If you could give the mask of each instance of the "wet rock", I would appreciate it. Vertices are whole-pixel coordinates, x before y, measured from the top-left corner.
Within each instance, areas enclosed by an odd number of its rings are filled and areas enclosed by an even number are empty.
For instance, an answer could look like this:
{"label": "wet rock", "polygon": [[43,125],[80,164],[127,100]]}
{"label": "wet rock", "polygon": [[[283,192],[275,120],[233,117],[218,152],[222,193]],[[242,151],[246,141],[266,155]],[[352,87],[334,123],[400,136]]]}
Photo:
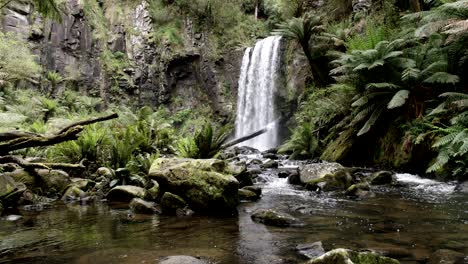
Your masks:
{"label": "wet rock", "polygon": [[371,197],[374,195],[373,194],[370,190],[370,185],[369,187],[368,183],[357,183],[359,184],[354,184],[349,187],[345,192],[345,195],[354,197],[363,198],[367,197]]}
{"label": "wet rock", "polygon": [[461,183],[456,187],[456,190],[463,193],[468,193],[468,181],[466,181]]}
{"label": "wet rock", "polygon": [[150,178],[155,179],[160,184],[161,190],[173,193],[181,197],[188,203],[189,207],[194,209],[196,212],[215,213],[235,212],[239,202],[239,197],[238,195],[239,183],[232,175],[232,169],[227,166],[225,161],[213,159],[199,160],[193,159],[161,158],[154,161],[151,167],[149,174]]}
{"label": "wet rock", "polygon": [[47,191],[47,192],[52,194],[61,193],[72,183],[70,178],[68,174],[63,171],[57,170],[38,169],[36,172]]}
{"label": "wet rock", "polygon": [[340,169],[344,168],[341,164],[337,163],[324,162],[322,163],[318,163],[308,164],[300,167],[299,169],[299,173],[300,181],[302,184],[306,184],[311,181],[320,178],[324,177],[326,175],[331,174],[335,172]]}
{"label": "wet rock", "polygon": [[85,197],[86,195],[86,193],[78,187],[76,186],[70,186],[65,192],[63,196],[62,195],[62,200],[67,201],[71,201],[80,200],[80,199]]}
{"label": "wet rock", "polygon": [[317,242],[306,244],[300,244],[296,246],[296,250],[298,254],[305,258],[310,259],[316,258],[326,253],[324,249],[321,241]]}
{"label": "wet rock", "polygon": [[151,180],[152,187],[147,190],[147,193],[148,199],[152,200],[156,200],[158,197],[160,193],[160,187],[157,181],[153,180]]}
{"label": "wet rock", "polygon": [[163,259],[158,263],[161,264],[208,264],[208,262],[202,260],[194,257],[188,256],[171,256]]}
{"label": "wet rock", "polygon": [[288,182],[289,184],[300,185],[301,183],[301,182],[300,178],[299,173],[295,173],[297,174],[292,174],[288,176]]}
{"label": "wet rock", "polygon": [[251,173],[247,170],[245,163],[238,162],[234,163],[232,162],[228,164],[226,169],[226,173],[227,172],[235,177],[239,183],[239,187],[241,187],[248,186],[253,184],[252,177]]}
{"label": "wet rock", "polygon": [[336,170],[333,174],[328,174],[320,178],[315,179],[307,183],[306,187],[310,190],[317,191],[326,191],[324,192],[333,191],[345,191],[351,186],[356,183],[356,182],[351,173],[349,169],[344,168]]}
{"label": "wet rock", "polygon": [[278,173],[278,177],[281,178],[287,178],[292,174],[288,171],[281,171],[279,172]]}
{"label": "wet rock", "polygon": [[250,168],[249,167],[248,172],[252,177],[253,178],[261,174],[262,172],[263,171],[259,168]]}
{"label": "wet rock", "polygon": [[441,249],[436,251],[429,257],[427,264],[441,264],[439,263],[448,264],[454,264],[463,259],[464,255],[464,254],[461,253],[456,251],[445,249]]}
{"label": "wet rock", "polygon": [[247,161],[247,165],[251,166],[254,165],[261,165],[263,162],[261,160],[257,159],[252,159]]}
{"label": "wet rock", "polygon": [[240,154],[244,155],[255,154],[259,154],[260,152],[260,151],[254,148],[246,146],[243,146],[239,147],[234,147],[234,150],[238,156]]}
{"label": "wet rock", "polygon": [[246,186],[242,188],[242,189],[254,192],[256,194],[259,196],[263,195],[262,194],[262,189],[260,187],[256,186]]}
{"label": "wet rock", "polygon": [[374,252],[356,252],[346,249],[339,248],[328,252],[319,257],[306,262],[308,264],[370,264],[400,264],[397,260],[390,258],[381,256]]}
{"label": "wet rock", "polygon": [[257,209],[251,216],[251,217],[253,221],[267,225],[273,226],[284,227],[294,225],[299,223],[298,219],[297,219],[290,215],[285,213],[280,213],[275,211],[271,209]]}
{"label": "wet rock", "polygon": [[279,164],[278,161],[272,160],[273,159],[268,159],[266,160],[265,160],[261,166],[261,167],[265,169],[274,168],[278,168]]}
{"label": "wet rock", "polygon": [[278,160],[278,156],[276,154],[272,153],[262,153],[262,157],[266,159],[277,160]]}
{"label": "wet rock", "polygon": [[97,169],[96,174],[96,178],[104,177],[109,180],[115,178],[115,173],[112,169],[105,167],[101,167]]}
{"label": "wet rock", "polygon": [[139,198],[143,199],[146,195],[146,190],[140,187],[128,185],[122,185],[120,186],[114,187],[114,188],[110,190],[106,197],[109,201],[128,202],[129,202],[134,198]]}
{"label": "wet rock", "polygon": [[392,172],[386,171],[380,171],[374,173],[369,177],[368,182],[372,185],[379,185],[392,184],[395,180]]}
{"label": "wet rock", "polygon": [[71,185],[76,187],[82,190],[88,190],[95,186],[96,183],[92,181],[87,179],[77,178],[72,178],[71,181],[72,182]]}
{"label": "wet rock", "polygon": [[139,198],[134,198],[130,203],[130,205],[129,206],[132,211],[133,212],[139,214],[153,214],[158,212],[156,208],[156,203],[152,202],[149,202]]}
{"label": "wet rock", "polygon": [[242,201],[255,201],[259,199],[261,197],[252,191],[244,189],[239,189],[239,199]]}
{"label": "wet rock", "polygon": [[177,210],[186,208],[187,207],[187,203],[180,196],[167,192],[165,192],[162,197],[161,202],[161,208],[163,213],[165,214],[172,215],[176,214]]}

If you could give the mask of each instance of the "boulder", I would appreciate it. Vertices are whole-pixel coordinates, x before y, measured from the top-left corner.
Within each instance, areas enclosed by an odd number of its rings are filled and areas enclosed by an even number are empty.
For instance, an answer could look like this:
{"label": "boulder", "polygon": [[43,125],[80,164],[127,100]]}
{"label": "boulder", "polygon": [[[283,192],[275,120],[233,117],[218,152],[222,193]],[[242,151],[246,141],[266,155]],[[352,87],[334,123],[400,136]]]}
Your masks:
{"label": "boulder", "polygon": [[22,183],[24,183],[27,187],[31,189],[35,187],[36,185],[36,178],[28,172],[23,169],[18,169],[11,172],[7,172],[2,175],[5,175],[12,178],[15,182]]}
{"label": "boulder", "polygon": [[202,260],[194,257],[188,256],[171,256],[163,259],[158,263],[161,264],[208,264],[208,262]]}
{"label": "boulder", "polygon": [[94,187],[96,183],[92,181],[87,179],[77,178],[72,178],[71,181],[71,186],[75,186],[83,190],[88,190]]}
{"label": "boulder", "polygon": [[251,174],[247,169],[245,163],[232,163],[232,162],[227,164],[226,172],[232,175],[236,178],[239,183],[239,187],[241,188],[245,186],[253,185],[252,175]]}
{"label": "boulder", "polygon": [[333,191],[345,191],[354,184],[357,183],[349,169],[343,168],[335,171],[334,173],[325,175],[325,176],[309,181],[306,185],[307,189],[315,191],[326,191],[324,192]]}
{"label": "boulder", "polygon": [[265,169],[276,168],[280,167],[279,166],[279,165],[278,161],[270,159],[267,159],[262,163],[261,167]]}
{"label": "boulder", "polygon": [[365,252],[356,252],[346,249],[338,248],[340,249],[335,249],[324,254],[319,257],[306,262],[306,264],[400,264],[397,260],[390,258],[381,256],[374,252],[367,251]]}
{"label": "boulder", "polygon": [[178,210],[183,210],[186,206],[187,208],[187,204],[180,196],[167,192],[165,192],[162,197],[161,202],[161,208],[163,213],[165,214],[172,215],[176,214]]}
{"label": "boulder", "polygon": [[242,201],[255,201],[259,199],[261,197],[254,192],[249,190],[243,189],[239,189],[239,199]]}
{"label": "boulder", "polygon": [[285,227],[297,224],[299,223],[298,219],[297,219],[290,215],[285,213],[280,213],[275,211],[271,209],[257,209],[251,216],[252,220],[259,223],[272,226]]}
{"label": "boulder", "polygon": [[368,178],[368,182],[372,185],[380,185],[391,184],[395,181],[393,173],[388,171],[380,171],[374,173]]}
{"label": "boulder", "polygon": [[441,263],[446,264],[451,264],[460,263],[462,262],[457,262],[464,258],[464,254],[461,253],[456,251],[445,249],[440,249],[431,254],[427,263],[430,264],[437,264]]}
{"label": "boulder", "polygon": [[104,177],[109,180],[115,178],[115,173],[112,169],[105,167],[101,167],[97,169],[96,174],[96,178]]}
{"label": "boulder", "polygon": [[302,184],[300,178],[299,173],[295,173],[297,174],[292,174],[288,176],[288,180],[287,178],[289,184],[299,185]]}
{"label": "boulder", "polygon": [[256,194],[259,196],[261,196],[262,192],[262,189],[260,187],[256,186],[246,186],[242,188],[242,189],[254,192]]}
{"label": "boulder", "polygon": [[80,200],[80,199],[85,197],[86,193],[76,186],[70,186],[65,192],[62,197],[62,200],[67,201],[69,201]]}
{"label": "boulder", "polygon": [[140,187],[128,185],[120,185],[122,186],[117,186],[110,190],[106,197],[109,201],[125,202],[129,202],[134,198],[139,198],[143,199],[146,195],[146,190]]}
{"label": "boulder", "polygon": [[37,169],[36,172],[39,177],[40,177],[44,191],[55,194],[58,193],[62,193],[72,182],[69,176],[66,172],[58,170]]}
{"label": "boulder", "polygon": [[169,158],[160,158],[154,161],[149,172],[149,177],[157,181],[160,185],[162,191],[169,192],[178,195],[186,201],[191,208],[198,212],[214,213],[234,212],[239,202],[238,190],[239,188],[239,183],[232,174],[232,170],[223,160],[209,159],[204,160]]}
{"label": "boulder", "polygon": [[316,163],[304,165],[299,168],[299,177],[300,181],[302,184],[306,184],[313,180],[324,177],[326,175],[331,174],[335,172],[340,169],[344,168],[341,164],[337,163],[324,162],[322,163]]}
{"label": "boulder", "polygon": [[262,153],[262,157],[266,159],[277,160],[278,160],[278,156],[276,154],[272,153]]}
{"label": "boulder", "polygon": [[321,241],[305,244],[300,244],[296,246],[296,250],[298,254],[305,258],[309,259],[313,259],[325,254],[325,250],[324,249]]}
{"label": "boulder", "polygon": [[148,199],[152,200],[156,200],[158,197],[160,193],[160,187],[157,181],[153,180],[151,180],[152,187],[147,190],[147,193]]}
{"label": "boulder", "polygon": [[153,214],[157,212],[156,205],[157,204],[153,202],[149,202],[139,198],[134,198],[130,203],[130,208],[134,213],[141,214]]}
{"label": "boulder", "polygon": [[355,197],[362,198],[369,197],[370,197],[374,194],[370,191],[370,187],[368,183],[357,183],[359,184],[354,184],[349,187],[345,192],[345,195]]}

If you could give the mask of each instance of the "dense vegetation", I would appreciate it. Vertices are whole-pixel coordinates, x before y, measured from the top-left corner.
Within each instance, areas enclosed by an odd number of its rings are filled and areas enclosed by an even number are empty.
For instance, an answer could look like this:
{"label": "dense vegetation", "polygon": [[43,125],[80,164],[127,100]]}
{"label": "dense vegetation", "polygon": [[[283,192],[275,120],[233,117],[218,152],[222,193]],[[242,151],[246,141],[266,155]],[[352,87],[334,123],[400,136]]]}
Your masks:
{"label": "dense vegetation", "polygon": [[[186,18],[190,18],[196,32],[205,32],[210,57],[216,59],[236,48],[252,45],[258,38],[277,33],[290,40],[289,50],[300,47],[309,67],[307,89],[297,98],[299,107],[291,137],[280,149],[296,157],[334,160],[352,164],[376,165],[423,171],[448,178],[463,178],[467,170],[468,146],[468,91],[466,74],[468,70],[468,0],[408,1],[369,1],[369,5],[353,9],[352,1],[334,0],[317,6],[315,1],[301,0],[236,0],[232,1],[210,0],[148,0],[148,9],[155,27],[150,39],[156,46],[168,46],[173,55],[186,50],[189,41],[184,33]],[[182,156],[203,158],[215,156],[232,129],[228,126],[223,127],[199,116],[210,116],[208,109],[183,110],[172,114],[163,108],[158,109],[125,107],[111,104],[66,89],[66,93],[56,93],[58,84],[67,82],[70,78],[40,67],[26,44],[12,35],[0,33],[0,107],[3,112],[0,117],[0,127],[4,130],[14,128],[43,133],[52,131],[68,120],[74,120],[97,114],[100,109],[119,112],[121,119],[104,124],[96,124],[87,128],[78,141],[65,143],[48,149],[32,149],[20,154],[46,157],[55,161],[78,162],[85,159],[97,166],[128,167],[137,172],[145,171],[153,159],[160,153],[178,154]],[[106,8],[98,8],[99,2],[95,0],[85,0],[84,9],[94,29],[93,37],[105,44],[109,38],[107,31],[113,21],[118,20],[126,27],[124,19],[127,15],[122,5],[135,5],[136,1],[105,1]],[[126,54],[112,53],[103,44],[101,57],[104,70],[115,82],[116,90],[121,79],[128,79],[124,70],[129,64]],[[31,1],[40,14],[57,20],[63,1]],[[29,85],[41,88],[41,93],[23,88]],[[1,1],[2,8],[11,1]]]}
{"label": "dense vegetation", "polygon": [[[281,149],[306,157],[320,156],[324,159],[398,167],[409,166],[414,170],[422,169],[448,178],[465,177],[468,140],[466,136],[466,100],[468,63],[467,35],[468,1],[433,2],[425,11],[414,13],[405,12],[384,1],[381,6],[374,5],[365,18],[356,13],[353,18],[338,21],[321,19],[322,32],[316,33],[317,23],[316,15],[309,13],[281,24],[279,33],[298,40],[311,66],[313,81],[301,104],[300,110],[296,115],[297,127],[293,131],[291,139]],[[331,71],[327,74],[334,79],[324,89],[323,80],[316,73],[320,60],[327,57]],[[334,51],[311,56],[323,45]]]}

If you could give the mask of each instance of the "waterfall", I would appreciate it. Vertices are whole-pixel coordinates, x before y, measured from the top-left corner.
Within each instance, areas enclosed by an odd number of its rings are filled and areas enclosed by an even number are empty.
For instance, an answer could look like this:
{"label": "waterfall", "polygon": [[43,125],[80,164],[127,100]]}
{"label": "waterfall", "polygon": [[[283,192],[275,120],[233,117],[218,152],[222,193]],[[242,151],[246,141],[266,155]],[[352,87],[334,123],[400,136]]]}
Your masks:
{"label": "waterfall", "polygon": [[262,135],[242,143],[242,145],[253,147],[260,150],[266,150],[278,146],[278,132],[277,125],[275,121],[277,119],[274,99],[277,88],[277,73],[280,67],[280,45],[281,37],[272,36],[257,42],[254,48],[247,48],[244,54],[240,73],[237,106],[236,129],[236,138],[242,137],[268,126],[269,128],[268,132]]}

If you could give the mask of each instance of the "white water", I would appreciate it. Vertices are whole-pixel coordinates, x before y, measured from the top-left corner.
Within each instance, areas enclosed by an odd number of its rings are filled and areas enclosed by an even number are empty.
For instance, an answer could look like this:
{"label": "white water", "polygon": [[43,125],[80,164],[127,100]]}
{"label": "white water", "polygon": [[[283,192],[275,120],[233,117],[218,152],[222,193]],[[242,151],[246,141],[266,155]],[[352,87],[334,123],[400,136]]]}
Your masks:
{"label": "white water", "polygon": [[274,98],[277,88],[277,74],[280,64],[280,37],[269,37],[258,42],[253,49],[251,48],[246,49],[243,59],[239,81],[239,85],[237,105],[236,130],[236,138],[242,137],[268,126],[269,130],[264,134],[248,141],[242,143],[242,145],[252,147],[261,150],[266,150],[278,146],[278,129],[275,121],[277,118],[275,112]]}
{"label": "white water", "polygon": [[434,180],[421,178],[420,176],[404,173],[396,174],[397,181],[410,185],[413,189],[422,191],[426,193],[447,194],[451,193],[455,190],[456,186],[454,183],[449,183],[439,182]]}

